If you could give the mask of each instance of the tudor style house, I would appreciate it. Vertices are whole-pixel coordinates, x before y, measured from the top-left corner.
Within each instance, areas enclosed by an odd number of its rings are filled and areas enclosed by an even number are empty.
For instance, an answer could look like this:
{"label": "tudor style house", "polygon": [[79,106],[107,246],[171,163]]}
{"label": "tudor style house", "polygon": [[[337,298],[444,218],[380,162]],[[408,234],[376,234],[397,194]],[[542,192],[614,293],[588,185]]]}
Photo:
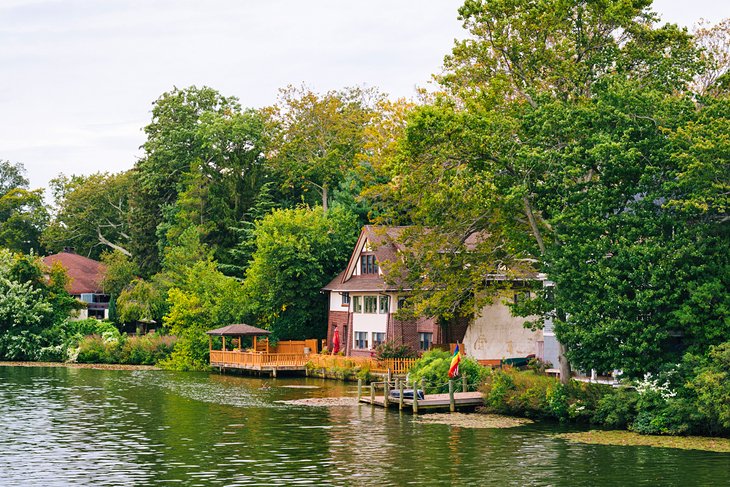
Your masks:
{"label": "tudor style house", "polygon": [[69,278],[69,282],[66,289],[72,296],[84,303],[85,308],[78,311],[76,319],[95,318],[102,320],[108,317],[110,296],[103,292],[101,284],[107,267],[100,262],[77,254],[71,248],[67,248],[62,252],[47,256],[42,259],[45,265],[50,267],[57,262],[65,268]]}
{"label": "tudor style house", "polygon": [[[381,262],[395,262],[402,247],[400,239],[405,227],[378,227],[370,225],[363,227],[346,269],[322,289],[329,294],[328,307],[328,343],[332,343],[335,328],[339,329],[343,352],[349,356],[370,356],[378,344],[388,341],[409,346],[417,351],[426,351],[434,345],[461,344],[465,353],[485,363],[497,363],[502,359],[533,355],[546,359],[543,330],[533,331],[524,327],[525,318],[513,317],[504,301],[516,299],[529,299],[529,286],[523,286],[528,281],[543,280],[542,276],[532,276],[504,291],[470,320],[460,320],[440,325],[436,318],[400,320],[394,316],[411,290],[387,284]],[[547,350],[554,348],[549,344]]]}

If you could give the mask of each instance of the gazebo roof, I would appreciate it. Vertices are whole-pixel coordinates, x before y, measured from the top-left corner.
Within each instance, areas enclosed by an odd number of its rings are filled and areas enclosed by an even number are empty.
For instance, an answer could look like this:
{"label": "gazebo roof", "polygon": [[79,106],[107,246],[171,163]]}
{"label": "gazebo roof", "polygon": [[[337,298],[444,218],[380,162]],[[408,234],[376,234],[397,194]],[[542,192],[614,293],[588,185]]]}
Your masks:
{"label": "gazebo roof", "polygon": [[206,332],[208,335],[221,336],[250,336],[267,335],[271,333],[270,331],[244,324],[233,324],[221,328],[210,330]]}

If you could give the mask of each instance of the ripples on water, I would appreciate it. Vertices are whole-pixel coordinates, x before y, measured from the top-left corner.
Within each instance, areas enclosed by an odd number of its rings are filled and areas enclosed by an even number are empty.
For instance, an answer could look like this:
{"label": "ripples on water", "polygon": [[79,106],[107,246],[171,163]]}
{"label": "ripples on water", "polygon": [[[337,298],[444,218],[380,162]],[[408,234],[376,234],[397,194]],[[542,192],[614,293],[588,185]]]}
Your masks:
{"label": "ripples on water", "polygon": [[[212,374],[48,368],[0,367],[0,485],[188,485],[522,485],[729,485],[730,455],[680,450],[571,444],[551,437],[556,425],[538,425],[505,430],[479,430],[420,423],[409,415],[362,407],[321,408],[289,406],[278,401],[312,397],[355,395],[354,387],[315,379],[258,379]],[[295,385],[319,386],[311,389],[284,387]]]}

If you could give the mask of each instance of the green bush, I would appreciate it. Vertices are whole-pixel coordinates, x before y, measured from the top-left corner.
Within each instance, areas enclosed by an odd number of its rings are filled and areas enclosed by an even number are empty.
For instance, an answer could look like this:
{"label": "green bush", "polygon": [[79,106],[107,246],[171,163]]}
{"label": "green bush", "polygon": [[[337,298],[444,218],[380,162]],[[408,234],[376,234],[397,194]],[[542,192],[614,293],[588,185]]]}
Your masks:
{"label": "green bush", "polygon": [[566,385],[561,384],[557,379],[531,371],[521,371],[510,368],[492,371],[491,375],[487,377],[481,389],[484,395],[486,410],[497,413],[534,418],[555,419],[561,421],[571,420],[575,421],[588,422],[602,397],[611,392],[610,387],[573,381]]}
{"label": "green bush", "polygon": [[418,357],[418,352],[417,352],[407,345],[398,345],[393,342],[384,342],[376,347],[376,358],[380,360],[385,359],[412,358]]}
{"label": "green bush", "polygon": [[[452,357],[451,353],[441,350],[432,350],[423,354],[421,358],[415,362],[409,373],[409,379],[416,381],[423,380],[426,393],[441,393],[448,392],[448,383],[449,379],[448,374]],[[462,356],[459,366],[459,376],[458,380],[465,376],[472,390],[482,383],[489,374],[489,369],[480,365],[472,358]],[[459,388],[461,383],[457,382],[457,388]]]}
{"label": "green bush", "polygon": [[635,421],[637,414],[637,409],[638,395],[635,390],[627,388],[618,388],[611,393],[604,395],[597,403],[591,417],[591,422],[600,425],[613,429],[626,429]]}
{"label": "green bush", "polygon": [[119,338],[107,335],[91,335],[83,338],[79,343],[77,361],[81,363],[111,363],[137,365],[153,365],[160,362],[170,356],[176,341],[175,337],[157,335],[133,336],[120,335]]}

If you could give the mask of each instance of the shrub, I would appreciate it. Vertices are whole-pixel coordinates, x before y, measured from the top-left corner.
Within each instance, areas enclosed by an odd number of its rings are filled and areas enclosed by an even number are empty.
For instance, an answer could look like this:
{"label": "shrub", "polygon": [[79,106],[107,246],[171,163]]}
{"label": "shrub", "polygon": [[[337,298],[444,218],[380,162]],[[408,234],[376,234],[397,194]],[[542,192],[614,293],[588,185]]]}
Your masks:
{"label": "shrub", "polygon": [[176,341],[175,337],[157,335],[131,336],[121,335],[117,338],[107,333],[103,335],[93,335],[82,338],[78,346],[77,361],[83,363],[112,363],[136,365],[153,365],[165,359],[171,354]]}
{"label": "shrub", "polygon": [[380,360],[385,359],[412,358],[418,357],[418,353],[410,347],[406,345],[398,345],[391,341],[387,342],[384,342],[376,347],[376,358]]}
{"label": "shrub", "polygon": [[[448,374],[452,357],[451,353],[441,350],[432,350],[427,352],[414,364],[409,373],[409,379],[416,381],[424,379],[424,387],[427,393],[439,393],[448,392],[448,383],[449,379]],[[481,384],[489,373],[489,369],[480,365],[472,358],[462,356],[459,367],[460,377],[466,376],[469,384],[473,388]]]}
{"label": "shrub", "polygon": [[637,414],[637,407],[638,395],[636,391],[628,388],[620,388],[605,395],[598,401],[591,417],[591,422],[603,426],[614,429],[625,429],[635,421]]}

